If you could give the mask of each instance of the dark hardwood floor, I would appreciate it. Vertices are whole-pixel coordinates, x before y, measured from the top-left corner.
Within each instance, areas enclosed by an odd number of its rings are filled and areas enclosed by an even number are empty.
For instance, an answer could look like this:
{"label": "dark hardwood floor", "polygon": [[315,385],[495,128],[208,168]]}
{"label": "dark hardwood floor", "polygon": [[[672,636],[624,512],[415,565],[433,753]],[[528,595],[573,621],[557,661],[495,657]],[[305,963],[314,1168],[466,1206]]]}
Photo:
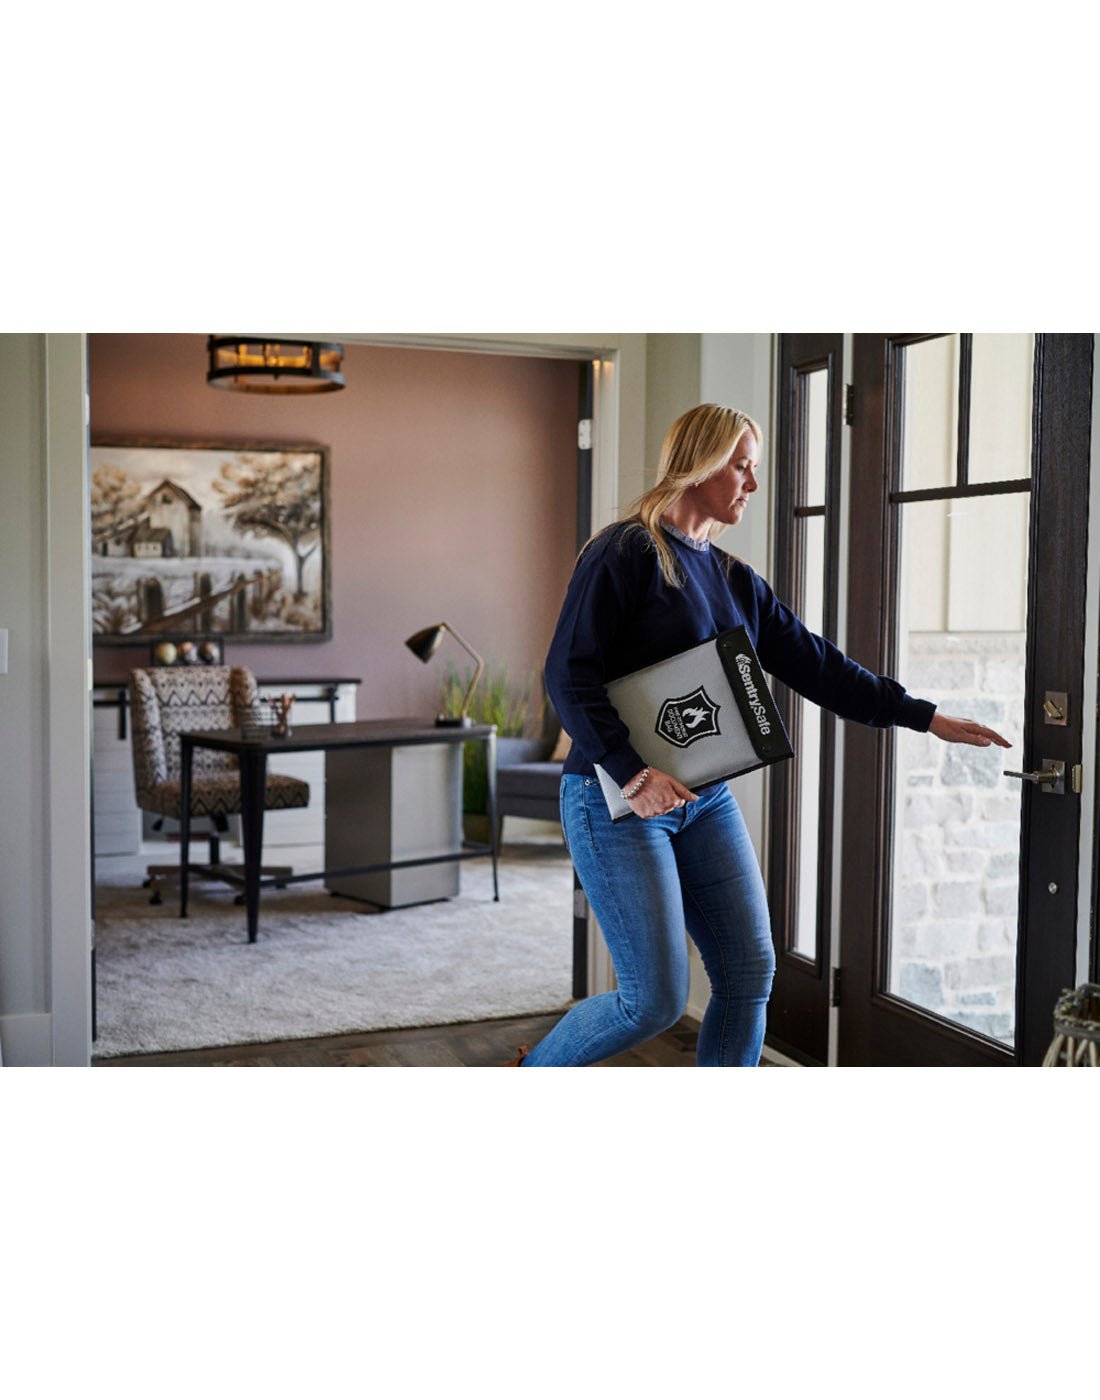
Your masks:
{"label": "dark hardwood floor", "polygon": [[[535,1045],[560,1018],[556,1014],[451,1025],[358,1033],[314,1039],[204,1049],[160,1054],[93,1060],[93,1066],[255,1066],[478,1067],[497,1066],[514,1057],[519,1044]],[[693,1067],[698,1025],[686,1018],[661,1035],[632,1050],[605,1061],[604,1066],[641,1066]]]}

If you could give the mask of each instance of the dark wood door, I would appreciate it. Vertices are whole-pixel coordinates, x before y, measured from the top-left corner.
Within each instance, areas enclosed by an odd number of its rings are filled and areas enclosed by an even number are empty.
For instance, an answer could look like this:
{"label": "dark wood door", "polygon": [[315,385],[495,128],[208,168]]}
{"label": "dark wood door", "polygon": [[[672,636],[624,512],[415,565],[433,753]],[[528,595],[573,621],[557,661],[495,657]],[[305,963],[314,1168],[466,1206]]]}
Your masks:
{"label": "dark wood door", "polygon": [[[844,763],[841,987],[839,1057],[841,1064],[1038,1065],[1050,1039],[1053,1002],[1075,979],[1080,796],[1074,790],[1074,767],[1081,762],[1084,615],[1093,338],[1087,335],[985,336],[981,335],[855,335],[847,651],[865,666],[893,676],[947,713],[980,719],[1013,740],[1013,749],[944,745],[930,736],[847,726]],[[1064,788],[1004,776],[1004,770],[1047,772],[1064,764]]]}
{"label": "dark wood door", "polygon": [[[824,1065],[828,1057],[832,929],[836,719],[776,681],[773,687],[795,749],[795,759],[772,770],[769,791],[768,893],[778,966],[768,1012],[768,1043],[801,1060]],[[775,470],[776,550],[772,588],[814,631],[837,642],[843,389],[843,336],[839,334],[796,334],[780,336],[777,453]]]}

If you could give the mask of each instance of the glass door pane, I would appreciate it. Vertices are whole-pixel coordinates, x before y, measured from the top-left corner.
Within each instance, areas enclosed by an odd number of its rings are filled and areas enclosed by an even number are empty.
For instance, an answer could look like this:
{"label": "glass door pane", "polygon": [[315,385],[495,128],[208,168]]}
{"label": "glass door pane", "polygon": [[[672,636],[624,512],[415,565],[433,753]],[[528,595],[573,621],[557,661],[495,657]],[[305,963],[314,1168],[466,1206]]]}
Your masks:
{"label": "glass door pane", "polygon": [[[796,514],[794,542],[801,584],[797,610],[808,629],[820,635],[825,633],[827,452],[828,448],[828,369],[821,368],[799,374],[802,423],[802,459],[795,474],[799,486],[795,502],[799,510],[817,509],[821,514]],[[798,741],[795,760],[796,770],[798,859],[795,889],[792,951],[811,960],[817,957],[819,940],[818,911],[821,817],[822,727],[820,709],[792,694],[792,703],[798,713]]]}
{"label": "glass door pane", "polygon": [[[1031,493],[1015,492],[894,503],[900,513],[896,674],[912,694],[933,699],[943,712],[988,724],[1013,743],[1013,749],[944,744],[931,736],[899,728],[895,735],[893,783],[894,805],[887,991],[920,1007],[1009,1045],[1014,1042],[1022,783],[1002,776],[1004,768],[1022,768],[1027,622],[1027,582]],[[970,447],[993,440],[1000,422],[1013,424],[996,455],[1007,480],[1031,476],[1031,376],[1016,365],[1016,373],[971,382]],[[1025,444],[1026,451],[1008,451],[1008,442]]]}
{"label": "glass door pane", "polygon": [[[794,760],[798,767],[799,810],[798,814],[799,856],[794,951],[811,959],[816,958],[818,942],[818,868],[821,821],[820,804],[822,739],[821,709],[798,698],[800,727],[798,751]],[[801,614],[806,626],[819,635],[824,632],[825,517],[813,516],[800,520],[804,547],[806,598]]]}
{"label": "glass door pane", "polygon": [[827,492],[828,375],[826,367],[801,374],[802,391],[805,397],[806,443],[805,476],[800,505],[825,506]]}
{"label": "glass door pane", "polygon": [[901,487],[907,491],[948,487],[956,482],[958,420],[957,416],[960,345],[961,338],[958,334],[936,337],[907,346],[904,353],[904,370],[901,398]]}
{"label": "glass door pane", "polygon": [[1035,336],[1031,334],[974,334],[972,338],[971,403],[968,476],[971,483],[1028,478],[1031,474],[1032,440],[1031,436],[1034,351]]}

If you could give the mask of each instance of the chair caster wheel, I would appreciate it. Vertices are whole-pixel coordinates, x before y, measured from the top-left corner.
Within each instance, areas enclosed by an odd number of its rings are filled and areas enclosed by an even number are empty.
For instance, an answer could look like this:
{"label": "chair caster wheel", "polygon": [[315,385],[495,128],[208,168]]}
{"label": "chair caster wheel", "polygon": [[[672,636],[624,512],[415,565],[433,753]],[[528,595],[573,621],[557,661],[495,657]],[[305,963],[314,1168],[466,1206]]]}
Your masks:
{"label": "chair caster wheel", "polygon": [[150,905],[163,905],[163,900],[161,894],[158,892],[153,894],[149,901]]}
{"label": "chair caster wheel", "polygon": [[238,894],[234,899],[234,904],[240,906],[245,904],[246,900],[244,894]]}
{"label": "chair caster wheel", "polygon": [[143,880],[142,884],[142,888],[149,888],[152,884],[152,877],[148,877]]}

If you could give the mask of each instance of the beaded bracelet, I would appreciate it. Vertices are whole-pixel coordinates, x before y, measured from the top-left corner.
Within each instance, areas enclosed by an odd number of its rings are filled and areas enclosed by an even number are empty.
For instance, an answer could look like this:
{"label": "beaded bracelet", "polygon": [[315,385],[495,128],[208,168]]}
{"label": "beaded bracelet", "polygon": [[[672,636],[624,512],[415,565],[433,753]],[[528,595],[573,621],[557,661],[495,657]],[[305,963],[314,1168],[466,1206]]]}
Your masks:
{"label": "beaded bracelet", "polygon": [[646,766],[638,779],[630,789],[621,791],[622,797],[627,800],[633,798],[641,789],[650,774],[650,768]]}

